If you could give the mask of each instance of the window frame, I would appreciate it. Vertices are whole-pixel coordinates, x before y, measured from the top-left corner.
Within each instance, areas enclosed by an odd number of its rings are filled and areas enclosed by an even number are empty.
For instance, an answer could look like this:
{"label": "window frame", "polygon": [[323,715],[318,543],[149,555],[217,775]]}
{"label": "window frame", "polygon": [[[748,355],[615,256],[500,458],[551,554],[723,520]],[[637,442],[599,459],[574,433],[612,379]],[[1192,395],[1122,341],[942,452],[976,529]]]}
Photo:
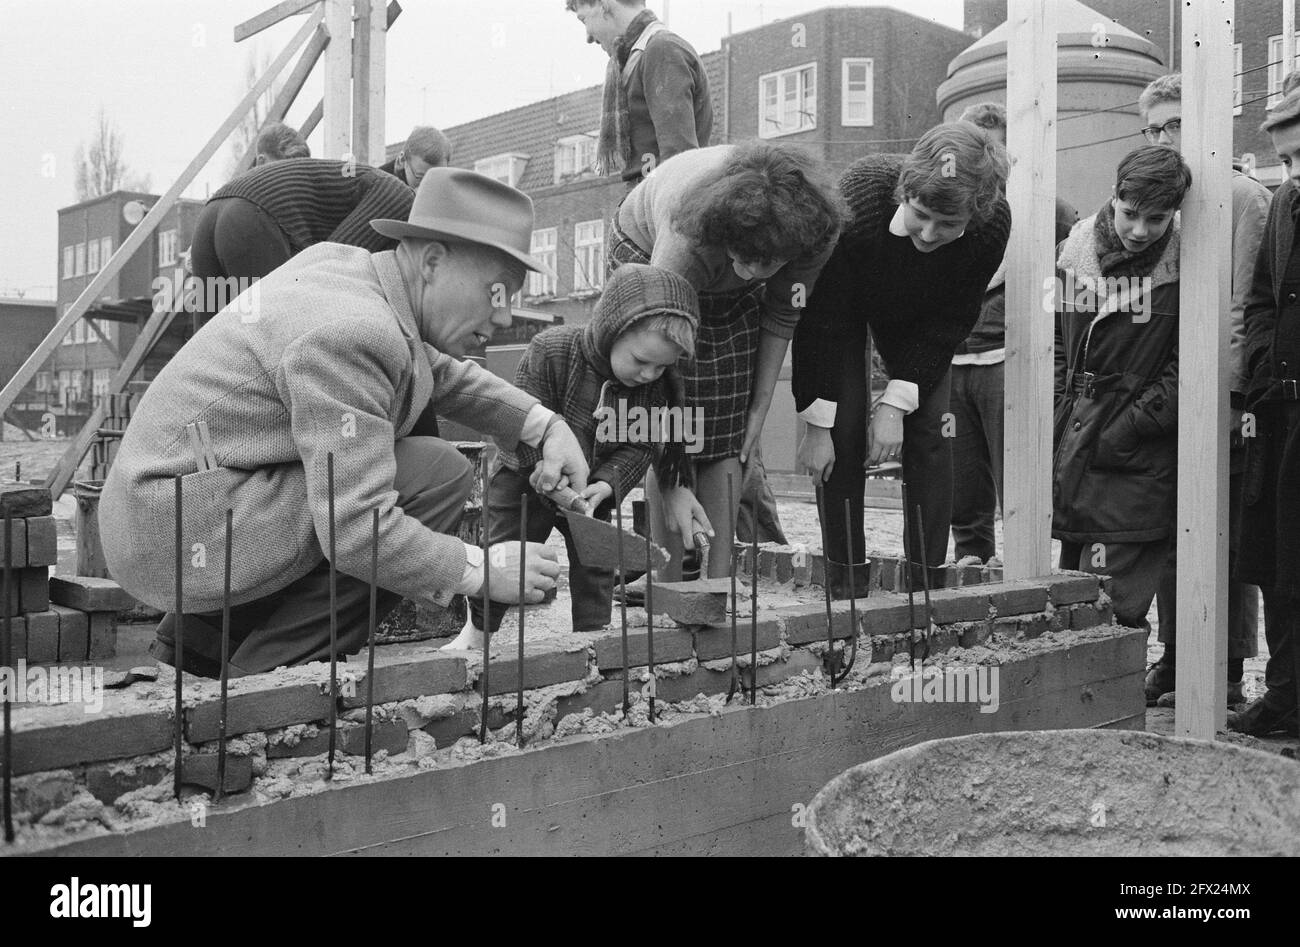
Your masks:
{"label": "window frame", "polygon": [[[558,227],[554,227],[534,229],[530,238],[530,254],[549,266],[558,275]],[[550,276],[530,270],[529,274],[527,295],[534,297],[557,295],[558,290],[558,276]],[[549,246],[543,238],[549,235]]]}
{"label": "window frame", "polygon": [[[874,127],[874,59],[870,57],[849,57],[841,59],[841,125],[845,127]],[[866,65],[866,98],[865,103],[866,119],[857,119],[850,117],[849,112],[850,103],[849,74],[852,67]]]}
{"label": "window frame", "polygon": [[[818,89],[818,62],[814,60],[809,62],[764,74],[758,78],[758,126],[760,139],[777,138],[817,130]],[[769,122],[768,101],[765,85],[770,80],[776,83],[775,109],[783,117],[785,112],[785,78],[792,75],[796,78],[796,98],[799,106],[811,104],[811,109],[797,108],[796,112],[801,116],[808,115],[807,123],[793,128],[775,127]],[[810,74],[812,88],[811,103],[803,77],[805,73]]]}
{"label": "window frame", "polygon": [[[573,233],[574,259],[574,293],[598,292],[603,290],[605,279],[604,268],[605,222],[604,218],[596,218],[590,220],[575,222]],[[596,235],[592,237],[584,237],[580,235],[581,228],[594,226]],[[591,257],[593,274],[589,275],[584,266],[584,255]]]}
{"label": "window frame", "polygon": [[62,278],[66,280],[75,277],[75,249],[74,245],[70,244],[63,247],[63,269]]}
{"label": "window frame", "polygon": [[85,275],[86,253],[86,246],[85,242],[75,243],[74,250],[75,266],[74,275],[80,277]]}
{"label": "window frame", "polygon": [[[1271,64],[1267,67],[1267,85],[1268,97],[1265,101],[1265,109],[1272,109],[1281,98],[1281,90],[1285,77],[1290,70],[1285,68],[1286,64],[1279,61],[1282,54],[1282,33],[1267,37],[1267,57],[1266,62]],[[1296,33],[1296,61],[1300,63],[1300,29]],[[1293,62],[1292,69],[1296,68]]]}

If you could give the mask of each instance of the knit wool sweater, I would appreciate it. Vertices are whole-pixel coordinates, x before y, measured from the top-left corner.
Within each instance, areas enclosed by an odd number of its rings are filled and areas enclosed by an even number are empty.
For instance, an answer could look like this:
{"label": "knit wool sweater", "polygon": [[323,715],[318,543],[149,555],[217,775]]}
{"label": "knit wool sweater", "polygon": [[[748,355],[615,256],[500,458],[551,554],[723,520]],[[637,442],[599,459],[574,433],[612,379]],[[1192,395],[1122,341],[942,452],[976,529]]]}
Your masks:
{"label": "knit wool sweater", "polygon": [[293,254],[320,242],[340,243],[376,252],[394,249],[397,242],[376,232],[368,223],[375,219],[408,219],[415,191],[394,176],[365,165],[348,165],[341,161],[310,158],[297,158],[271,162],[239,175],[211,196],[211,201],[238,197],[254,203],[276,222],[289,240]]}
{"label": "knit wool sweater", "polygon": [[1010,228],[1010,210],[1004,198],[998,201],[989,220],[969,225],[963,236],[927,254],[915,249],[909,237],[892,235],[888,229],[898,206],[893,196],[905,156],[872,154],[853,163],[840,180],[841,192],[849,204],[852,218],[825,267],[796,333],[793,384],[797,410],[804,410],[817,400],[840,401],[842,353],[863,350],[870,332],[892,378],[916,383],[922,402],[937,386],[950,366],[953,354],[975,325],[985,292],[1004,255]]}

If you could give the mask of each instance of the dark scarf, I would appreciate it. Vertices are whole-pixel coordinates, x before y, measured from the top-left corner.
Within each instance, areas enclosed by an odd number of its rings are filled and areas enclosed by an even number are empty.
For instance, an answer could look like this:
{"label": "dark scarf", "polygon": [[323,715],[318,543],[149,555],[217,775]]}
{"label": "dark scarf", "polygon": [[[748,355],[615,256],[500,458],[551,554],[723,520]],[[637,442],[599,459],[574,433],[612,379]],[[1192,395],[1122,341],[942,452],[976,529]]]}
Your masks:
{"label": "dark scarf", "polygon": [[1098,260],[1103,277],[1139,277],[1149,275],[1162,256],[1175,231],[1172,222],[1161,238],[1137,253],[1125,249],[1118,236],[1114,223],[1112,202],[1107,200],[1096,215],[1094,227]]}
{"label": "dark scarf", "polygon": [[617,42],[615,55],[610,57],[604,84],[601,121],[598,143],[597,167],[600,174],[618,173],[632,164],[632,155],[630,111],[625,83],[621,78],[632,47],[646,28],[658,18],[648,9],[637,15]]}

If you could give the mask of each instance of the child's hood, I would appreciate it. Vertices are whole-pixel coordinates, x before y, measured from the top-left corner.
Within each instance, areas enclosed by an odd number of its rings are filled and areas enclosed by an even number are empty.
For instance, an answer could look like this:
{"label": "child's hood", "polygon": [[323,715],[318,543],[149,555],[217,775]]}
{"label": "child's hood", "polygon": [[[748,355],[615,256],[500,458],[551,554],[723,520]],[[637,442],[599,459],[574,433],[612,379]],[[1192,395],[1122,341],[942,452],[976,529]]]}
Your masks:
{"label": "child's hood", "polygon": [[664,314],[683,316],[697,331],[699,322],[699,304],[697,292],[686,279],[665,269],[644,264],[624,263],[609,276],[591,320],[584,329],[581,340],[584,355],[604,378],[613,379],[610,357],[614,341],[637,322],[651,316]]}

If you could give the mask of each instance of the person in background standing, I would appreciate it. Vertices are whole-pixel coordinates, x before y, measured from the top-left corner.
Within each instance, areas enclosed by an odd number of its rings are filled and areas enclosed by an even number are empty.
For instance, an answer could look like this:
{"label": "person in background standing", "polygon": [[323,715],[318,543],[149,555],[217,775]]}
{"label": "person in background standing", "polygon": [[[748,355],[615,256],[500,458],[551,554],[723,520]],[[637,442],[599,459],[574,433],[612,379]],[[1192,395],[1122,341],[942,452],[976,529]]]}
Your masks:
{"label": "person in background standing", "polygon": [[[1240,432],[1246,382],[1244,308],[1268,212],[1270,193],[1261,183],[1235,169],[1232,174],[1232,220],[1229,372],[1231,402],[1229,508],[1229,559],[1231,571],[1239,550],[1242,481],[1246,448]],[[1242,702],[1244,659],[1257,655],[1259,592],[1252,586],[1230,580],[1228,591],[1228,704]],[[1165,648],[1161,658],[1149,669],[1145,684],[1147,705],[1172,705],[1175,688],[1176,599],[1176,569],[1167,567],[1157,590],[1158,635]],[[1181,151],[1181,74],[1175,73],[1156,78],[1140,96],[1139,105],[1147,141]]]}
{"label": "person in background standing", "polygon": [[432,168],[450,166],[452,151],[451,142],[441,130],[431,126],[415,126],[401,151],[389,162],[380,166],[380,170],[395,176],[414,189],[418,187],[425,173]]}
{"label": "person in background standing", "polygon": [[[953,481],[952,533],[957,561],[972,556],[984,563],[996,555],[995,514],[1003,499],[1004,402],[1005,382],[1005,296],[1006,262],[1005,258],[987,287],[976,326],[953,354],[950,409],[954,417],[953,468],[964,473]],[[1005,148],[1007,137],[1007,119],[1005,107],[991,102],[969,106],[959,120],[973,123],[998,138]],[[1078,211],[1059,196],[1056,200],[1056,243],[1063,241],[1078,218]]]}

